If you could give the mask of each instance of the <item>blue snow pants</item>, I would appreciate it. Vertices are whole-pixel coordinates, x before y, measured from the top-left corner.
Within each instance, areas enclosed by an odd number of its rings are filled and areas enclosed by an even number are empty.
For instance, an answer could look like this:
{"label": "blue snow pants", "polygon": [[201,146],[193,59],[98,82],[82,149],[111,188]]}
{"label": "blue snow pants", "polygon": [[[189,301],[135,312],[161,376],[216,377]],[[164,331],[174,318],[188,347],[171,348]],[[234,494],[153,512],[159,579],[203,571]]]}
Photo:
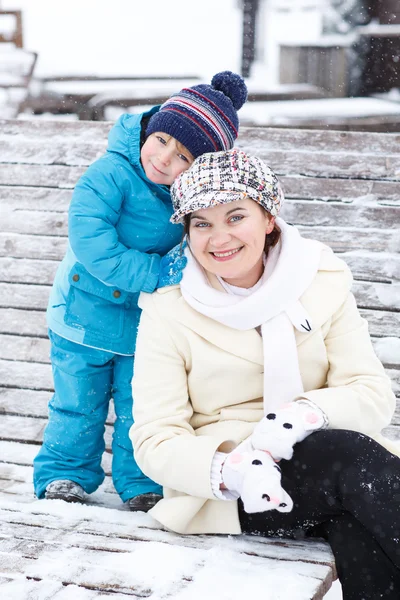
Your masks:
{"label": "blue snow pants", "polygon": [[128,433],[133,423],[132,410],[133,404],[131,382],[133,371],[133,357],[113,354],[109,352],[90,348],[67,340],[50,331],[51,357],[55,392],[49,404],[49,420],[45,430],[43,444],[34,461],[34,487],[37,498],[43,498],[47,485],[55,480],[68,479],[80,484],[87,493],[93,493],[103,481],[105,475],[100,463],[105,449],[104,434],[110,399],[113,398],[116,416],[112,444],[112,477],[115,488],[123,501],[147,492],[163,493],[161,487],[143,474],[134,460],[132,444]]}

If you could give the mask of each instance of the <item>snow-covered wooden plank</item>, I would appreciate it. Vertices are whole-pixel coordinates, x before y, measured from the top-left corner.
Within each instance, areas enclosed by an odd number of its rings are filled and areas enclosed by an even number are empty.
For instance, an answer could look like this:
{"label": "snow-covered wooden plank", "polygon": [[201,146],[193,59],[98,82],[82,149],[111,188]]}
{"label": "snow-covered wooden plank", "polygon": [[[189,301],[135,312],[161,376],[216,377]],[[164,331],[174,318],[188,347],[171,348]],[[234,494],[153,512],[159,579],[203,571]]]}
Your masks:
{"label": "snow-covered wooden plank", "polygon": [[376,310],[360,309],[360,312],[363,317],[367,319],[369,326],[370,335],[377,337],[387,337],[393,335],[400,335],[400,312],[393,312],[381,310]]}
{"label": "snow-covered wooden plank", "polygon": [[[32,489],[33,494],[33,465],[17,465],[9,462],[1,461],[0,464],[0,488],[7,485],[3,482],[9,481],[15,483],[27,483]],[[115,494],[116,492],[111,478],[108,473],[102,485],[102,491],[105,493],[110,493]],[[36,446],[36,455],[39,450],[39,446]],[[90,499],[88,496],[86,498],[89,503]],[[103,454],[108,455],[108,452]]]}
{"label": "snow-covered wooden plank", "polygon": [[16,139],[20,136],[35,139],[39,138],[43,140],[47,138],[56,142],[59,137],[59,140],[72,139],[76,141],[81,140],[84,142],[95,142],[100,139],[105,139],[113,125],[111,122],[97,122],[83,121],[71,122],[60,120],[43,121],[31,120],[24,121],[16,120],[0,120],[0,140],[4,139],[8,136],[12,139]]}
{"label": "snow-covered wooden plank", "polygon": [[[32,463],[39,450],[39,444],[25,443],[21,444],[20,442],[12,441],[0,440],[0,453],[1,459],[4,463],[32,467]],[[106,474],[110,476],[111,472],[112,455],[109,451],[103,452],[102,462],[102,466]]]}
{"label": "snow-covered wooden plank", "polygon": [[64,256],[67,246],[67,237],[62,237],[35,235],[31,235],[31,233],[22,233],[0,232],[0,256],[18,258],[24,258],[26,257],[40,259],[47,259],[60,261]]}
{"label": "snow-covered wooden plank", "polygon": [[[24,417],[20,415],[2,415],[0,422],[0,438],[1,440],[28,443],[41,443],[43,438],[43,433],[47,423],[47,419],[38,417]],[[104,438],[106,443],[106,448],[110,450],[111,446],[113,427],[108,425],[105,428]]]}
{"label": "snow-covered wooden plank", "polygon": [[[262,144],[272,149],[314,149],[318,152],[326,151],[337,152],[351,152],[361,155],[386,153],[399,154],[399,135],[395,134],[391,135],[365,132],[345,132],[341,131],[292,129],[278,128],[244,127],[240,129],[239,142],[250,150]],[[110,122],[99,122],[83,121],[73,122],[50,120],[52,121],[36,121],[2,120],[0,124],[0,142],[8,138],[15,140],[19,138],[49,140],[53,143],[66,140],[85,143],[89,142],[93,143],[103,140],[105,144],[109,132],[114,123]]]}
{"label": "snow-covered wooden plank", "polygon": [[38,137],[36,138],[31,138],[23,136],[11,137],[0,135],[0,163],[4,163],[49,165],[86,166],[98,158],[104,153],[106,140],[99,140],[92,142],[84,141],[86,142],[64,139],[60,138],[56,140]]}
{"label": "snow-covered wooden plank", "polygon": [[[318,240],[328,245],[336,252],[343,252],[355,250],[363,250],[389,252],[400,252],[400,235],[396,229],[366,229],[336,226],[326,227],[314,226],[298,226],[303,236]],[[63,237],[59,237],[59,230],[56,235],[32,234],[32,228],[29,228],[29,233],[15,232],[0,232],[0,256],[7,257],[23,258],[27,257],[39,259],[62,260],[67,247],[66,226],[63,232]],[[28,224],[21,223],[17,229],[28,229]]]}
{"label": "snow-covered wooden plank", "polygon": [[25,310],[9,308],[0,308],[0,333],[19,335],[42,337],[47,337],[47,331],[46,316],[44,311],[32,310]]}
{"label": "snow-covered wooden plank", "polygon": [[[2,227],[4,232],[8,232],[26,234],[54,236],[67,236],[68,228],[68,215],[64,212],[39,211],[22,209],[12,210],[5,208],[2,215]],[[12,251],[8,254],[12,257]]]}
{"label": "snow-covered wooden plank", "polygon": [[[376,253],[363,250],[359,250],[346,253],[338,254],[350,265],[355,279],[360,279],[373,282],[384,282],[389,283],[393,280],[400,281],[400,254],[392,253]],[[52,285],[55,275],[59,262],[45,259],[0,257],[0,274],[1,281],[9,283],[26,283]]]}
{"label": "snow-covered wooden plank", "polygon": [[[45,314],[44,310],[27,310],[15,308],[0,308],[0,333],[43,337],[47,337],[47,327]],[[392,335],[400,330],[400,313],[381,310],[360,309],[362,316],[368,320],[370,335],[377,337],[386,337]]]}
{"label": "snow-covered wooden plank", "polygon": [[[372,252],[365,250],[356,250],[337,254],[346,262],[352,271],[353,275],[355,279],[369,279],[374,280],[385,279],[389,281],[400,281],[400,253],[390,252]],[[400,230],[398,227],[398,233],[400,237]]]}
{"label": "snow-covered wooden plank", "polygon": [[[400,425],[397,421],[383,430],[383,435],[388,438],[395,441],[399,441],[400,443]],[[398,418],[400,414],[398,411],[397,416]]]}
{"label": "snow-covered wooden plank", "polygon": [[72,196],[72,190],[68,190],[55,188],[41,187],[26,187],[20,186],[0,185],[0,201],[1,205],[13,210],[17,209],[36,210],[47,210],[63,212],[67,212]]}
{"label": "snow-covered wooden plank", "polygon": [[0,281],[0,307],[9,308],[17,308],[46,310],[49,294],[51,289],[50,285],[36,285],[21,283],[4,283]]}
{"label": "snow-covered wooden plank", "polygon": [[[392,154],[388,155],[365,155],[345,153],[318,152],[312,151],[284,151],[277,149],[271,150],[261,144],[253,153],[267,163],[279,177],[282,174],[299,174],[305,176],[314,176],[327,178],[380,179],[386,179],[394,181],[400,181],[400,156]],[[246,142],[245,150],[250,151]]]}
{"label": "snow-covered wooden plank", "polygon": [[390,284],[377,282],[372,283],[367,281],[359,281],[355,280],[353,284],[353,291],[359,308],[367,309],[388,310],[400,311],[400,283],[394,283]]}
{"label": "snow-covered wooden plank", "polygon": [[0,334],[0,359],[3,359],[11,361],[23,361],[49,364],[50,360],[49,356],[50,350],[50,344],[49,339],[30,336],[31,337],[14,335]]}
{"label": "snow-covered wooden plank", "polygon": [[43,579],[39,581],[32,579],[27,579],[24,575],[11,574],[7,577],[0,577],[0,593],[3,598],[8,598],[14,600],[78,600],[94,600],[128,600],[125,594],[103,592],[84,589],[75,585],[68,585],[64,583]]}
{"label": "snow-covered wooden plank", "polygon": [[[333,153],[324,154],[313,152],[284,152],[280,150],[269,150],[261,145],[255,154],[265,161],[279,175],[299,174],[303,176],[327,178],[382,179],[400,181],[400,156],[390,155],[363,157],[357,154]],[[31,164],[30,160],[34,161],[34,156],[14,163],[0,163],[0,184],[4,185],[72,188],[80,176],[86,170],[86,166],[73,166],[66,164],[59,155],[53,159],[49,156],[47,164],[42,156],[43,164]],[[61,164],[53,164],[60,160]]]}
{"label": "snow-covered wooden plank", "polygon": [[[48,414],[48,403],[52,396],[52,392],[48,392],[17,388],[8,388],[0,387],[0,413],[5,414],[47,418]],[[115,422],[115,413],[112,399],[110,402],[108,414],[106,422],[111,425]]]}
{"label": "snow-covered wooden plank", "polygon": [[286,198],[295,199],[306,199],[354,203],[355,202],[374,202],[384,205],[398,205],[400,202],[400,191],[398,182],[378,180],[354,179],[343,178],[339,180],[332,178],[310,177],[297,174],[291,175],[280,174],[280,179],[284,192]]}
{"label": "snow-covered wooden plank", "polygon": [[[24,565],[23,573],[38,579],[46,578],[58,581],[61,569],[56,561],[62,551],[64,568],[63,581],[86,587],[104,587],[106,582],[110,591],[123,589],[128,596],[133,589],[137,593],[144,582],[157,598],[165,598],[164,593],[183,599],[210,596],[205,587],[206,582],[212,576],[231,599],[239,598],[243,590],[232,578],[231,569],[241,564],[238,581],[242,580],[244,573],[258,584],[254,589],[276,590],[276,595],[268,596],[273,600],[293,596],[294,589],[298,599],[320,598],[330,585],[334,576],[333,558],[328,546],[319,542],[294,542],[287,540],[269,540],[260,538],[221,536],[181,536],[157,529],[149,516],[86,506],[73,506],[66,512],[60,502],[41,501],[31,505],[20,505],[20,510],[0,510],[1,532],[9,544],[8,555],[24,555],[18,544],[13,545],[13,537],[31,544],[26,556],[36,558]],[[18,560],[5,560],[5,572],[15,573]],[[96,567],[101,572],[102,586],[99,581]],[[281,580],[288,577],[284,585]],[[46,562],[46,572],[42,571]],[[122,578],[124,587],[120,587]]]}
{"label": "snow-covered wooden plank", "polygon": [[[4,283],[0,281],[0,307],[42,310],[46,310],[50,289],[50,285],[36,285],[21,283]],[[359,307],[364,309],[373,310],[400,310],[400,285],[395,283],[391,284],[377,282],[373,283],[362,281],[355,281],[353,285],[353,290]]]}
{"label": "snow-covered wooden plank", "polygon": [[50,284],[52,284],[59,262],[55,261],[20,258],[0,257],[0,277],[3,282],[16,283]]}
{"label": "snow-covered wooden plank", "polygon": [[53,384],[51,368],[50,364],[44,364],[0,359],[0,386],[14,388],[23,388],[36,390],[53,391]]}
{"label": "snow-covered wooden plank", "polygon": [[0,185],[36,187],[61,188],[72,189],[81,175],[85,172],[86,167],[75,167],[60,165],[38,165],[16,164],[0,164]]}
{"label": "snow-covered wooden plank", "polygon": [[[19,361],[50,364],[50,341],[46,338],[31,337],[14,335],[0,334],[0,359],[12,361]],[[384,366],[395,367],[400,367],[400,338],[394,336],[399,332],[393,331],[391,337],[376,338],[372,338],[374,349]]]}
{"label": "snow-covered wooden plank", "polygon": [[350,223],[346,223],[346,227],[337,224],[338,226],[298,225],[299,230],[304,237],[315,239],[330,246],[336,252],[342,252],[354,250],[369,250],[375,252],[400,252],[400,236],[398,230],[394,229],[390,230],[382,228],[372,228],[364,229],[356,227],[347,227]]}
{"label": "snow-covered wooden plank", "polygon": [[[400,192],[398,182],[378,180],[352,179],[334,179],[296,175],[283,175],[279,176],[287,199],[332,201],[350,203],[363,202],[397,206],[400,202]],[[66,212],[72,195],[72,190],[47,187],[9,186],[11,185],[0,185],[0,202],[11,208],[20,208],[42,210],[57,210]]]}
{"label": "snow-covered wooden plank", "polygon": [[[66,589],[61,582],[47,581],[43,580],[39,581],[28,579],[23,575],[18,575],[0,576],[0,593],[3,598],[8,598],[14,600],[45,600],[68,600],[65,594]],[[126,600],[126,597],[120,595],[120,599]]]}
{"label": "snow-covered wooden plank", "polygon": [[[55,582],[73,590],[69,598],[81,598],[81,591],[95,592],[90,598],[97,597],[97,592],[107,592],[108,597],[141,598],[151,597],[163,599],[171,597],[181,600],[192,600],[196,598],[209,597],[209,579],[216,580],[231,600],[241,599],[246,591],[254,594],[260,589],[274,590],[267,596],[271,600],[282,600],[285,596],[305,600],[322,598],[333,582],[332,570],[329,566],[261,557],[236,555],[227,551],[222,554],[197,549],[183,548],[170,544],[131,542],[131,550],[124,552],[107,551],[100,548],[81,550],[78,546],[64,549],[58,545],[44,546],[37,559],[24,558],[22,551],[4,553],[0,558],[0,566],[5,574],[22,574],[37,581]],[[247,576],[250,582],[243,586]]]}
{"label": "snow-covered wooden plank", "polygon": [[371,228],[398,229],[400,224],[400,210],[396,207],[370,206],[360,203],[350,204],[338,202],[331,202],[327,203],[322,201],[298,200],[296,201],[289,201],[283,204],[281,215],[286,221],[296,225],[309,226],[323,226],[332,227],[353,225],[359,228]]}
{"label": "snow-covered wooden plank", "polygon": [[[111,512],[86,505],[71,506],[69,511],[63,511],[63,505],[60,501],[44,502],[40,501],[29,507],[10,506],[6,504],[0,504],[0,523],[7,527],[25,527],[25,535],[44,542],[57,541],[57,531],[61,530],[69,544],[75,543],[93,545],[93,536],[99,536],[101,544],[105,548],[117,550],[129,549],[129,542],[136,540],[166,543],[170,541],[182,546],[213,549],[218,539],[221,550],[231,545],[236,551],[245,553],[252,549],[257,554],[271,557],[286,556],[290,560],[301,560],[308,561],[307,550],[312,546],[315,550],[315,561],[324,564],[331,564],[332,555],[327,544],[316,541],[309,543],[303,540],[292,540],[246,536],[196,536],[192,535],[182,536],[158,529],[158,525],[152,518],[141,513],[130,513],[125,511]],[[35,538],[29,528],[42,527]],[[64,518],[61,528],[58,519],[62,514]],[[1,533],[5,532],[1,526]],[[285,554],[287,547],[289,554]]]}
{"label": "snow-covered wooden plank", "polygon": [[[346,227],[353,226],[360,228],[389,230],[389,233],[397,233],[400,225],[399,210],[395,207],[352,205],[337,202],[325,203],[321,201],[300,200],[292,201],[288,200],[282,207],[282,217],[288,222],[300,227],[329,227],[332,231],[340,228],[342,237],[346,234]],[[56,211],[48,211],[20,209],[11,209],[3,206],[2,213],[2,232],[48,236],[67,236],[68,226],[68,218],[67,213]],[[11,237],[8,246],[9,250],[8,255],[12,256],[13,245]],[[314,237],[312,229],[309,237]],[[370,237],[373,239],[373,230]],[[3,234],[3,238],[7,239]]]}

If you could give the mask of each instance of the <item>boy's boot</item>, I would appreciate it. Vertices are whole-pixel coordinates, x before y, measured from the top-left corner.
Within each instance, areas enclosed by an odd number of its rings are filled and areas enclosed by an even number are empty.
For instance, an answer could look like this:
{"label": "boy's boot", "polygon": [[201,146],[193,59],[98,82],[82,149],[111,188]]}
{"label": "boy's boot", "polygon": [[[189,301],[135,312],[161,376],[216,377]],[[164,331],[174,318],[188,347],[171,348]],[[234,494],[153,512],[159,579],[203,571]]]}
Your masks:
{"label": "boy's boot", "polygon": [[63,500],[67,502],[83,502],[85,494],[84,489],[77,483],[73,481],[69,480],[55,480],[48,485],[45,492],[45,499],[59,499]]}
{"label": "boy's boot", "polygon": [[129,499],[126,503],[131,511],[138,511],[147,512],[156,505],[158,501],[162,499],[162,495],[151,492],[147,493],[144,493]]}

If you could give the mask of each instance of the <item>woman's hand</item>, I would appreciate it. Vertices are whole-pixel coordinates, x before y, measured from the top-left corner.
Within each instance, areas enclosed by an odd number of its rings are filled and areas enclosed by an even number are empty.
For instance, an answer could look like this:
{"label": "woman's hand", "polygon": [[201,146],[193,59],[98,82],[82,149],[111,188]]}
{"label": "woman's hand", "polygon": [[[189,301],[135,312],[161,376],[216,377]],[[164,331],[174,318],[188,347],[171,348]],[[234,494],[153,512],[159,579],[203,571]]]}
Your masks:
{"label": "woman's hand", "polygon": [[312,432],[326,427],[327,423],[327,419],[322,410],[311,402],[299,400],[285,405],[273,412],[268,412],[266,415],[256,426],[251,437],[251,441],[254,448],[269,452],[275,460],[279,460],[283,459],[290,460],[293,454],[293,446],[297,443],[303,440]]}
{"label": "woman's hand", "polygon": [[[281,470],[269,453],[258,450],[248,450],[249,444],[244,443],[228,455],[222,467],[223,488],[240,495],[245,511],[249,513],[263,512],[275,509],[281,512],[290,512],[294,506],[290,497],[281,486]],[[245,449],[241,450],[244,444]]]}

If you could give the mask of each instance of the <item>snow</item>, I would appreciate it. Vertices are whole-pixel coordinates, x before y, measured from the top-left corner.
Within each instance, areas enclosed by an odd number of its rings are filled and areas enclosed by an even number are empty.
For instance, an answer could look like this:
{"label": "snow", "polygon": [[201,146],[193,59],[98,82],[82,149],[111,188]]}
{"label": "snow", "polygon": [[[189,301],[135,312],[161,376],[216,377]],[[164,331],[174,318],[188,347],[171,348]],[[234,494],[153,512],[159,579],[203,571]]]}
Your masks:
{"label": "snow", "polygon": [[316,100],[300,100],[280,102],[275,101],[267,102],[253,102],[245,104],[239,113],[242,125],[250,124],[263,126],[290,123],[290,119],[297,119],[308,118],[329,120],[337,118],[366,117],[371,117],[375,115],[400,115],[400,104],[375,98],[366,97],[362,98],[328,98]]}
{"label": "snow", "polygon": [[374,347],[376,353],[379,359],[387,364],[393,364],[400,365],[400,339],[395,337],[389,337],[380,339],[375,342]]}
{"label": "snow", "polygon": [[[39,53],[36,75],[41,76],[78,74],[105,75],[197,75],[207,81],[216,72],[223,69],[240,70],[241,3],[236,0],[203,0],[189,8],[187,0],[154,0],[150,3],[114,0],[111,6],[109,0],[69,0],[68,4],[48,0],[2,0],[2,9],[19,9],[23,10],[25,47]],[[18,505],[18,510],[58,517],[71,526],[85,518],[96,524],[99,535],[110,523],[128,528],[144,526],[154,530],[159,539],[150,544],[142,544],[128,555],[116,553],[105,563],[81,550],[83,562],[98,568],[97,575],[100,579],[104,568],[121,572],[121,584],[130,585],[126,578],[132,558],[145,586],[149,584],[160,593],[170,593],[178,600],[198,600],[209,597],[210,590],[221,600],[226,597],[222,582],[229,577],[245,597],[258,597],[260,590],[255,588],[251,574],[257,567],[257,583],[260,566],[251,561],[240,564],[234,555],[216,545],[204,554],[194,548],[179,548],[161,543],[163,534],[150,516],[94,506],[68,505],[60,501],[41,501]],[[319,42],[321,17],[311,1],[273,0],[262,3],[265,27],[258,41],[257,59],[249,85],[249,90],[275,89],[277,73],[277,43]],[[392,102],[371,98],[310,100],[287,102],[253,103],[244,107],[240,113],[243,125],[248,119],[254,123],[271,124],[284,118],[318,117],[391,115],[400,113],[399,92],[394,90],[386,96]],[[62,582],[68,578],[68,570],[78,550],[69,548],[58,560],[52,553],[42,556],[32,569],[32,576],[59,576],[59,581],[54,581],[37,597],[41,600],[52,599],[57,593],[57,600],[90,600],[98,594],[75,586],[63,587]],[[208,566],[197,573],[197,593],[189,599],[185,590],[174,592],[174,582],[186,572],[194,572],[197,563],[205,559]],[[24,578],[11,581],[2,587],[3,597],[9,600],[19,600],[28,597],[31,583]],[[382,361],[389,356],[400,356],[399,339],[385,338],[376,342],[375,348]],[[73,85],[85,92],[119,90],[127,90],[127,83],[101,84],[86,81]],[[383,304],[392,304],[399,296],[398,286],[376,286],[376,293]],[[35,447],[27,448],[15,443],[15,460],[21,464],[36,454]],[[298,579],[292,581],[286,572],[282,600],[292,600],[294,585],[298,590]],[[390,29],[372,24],[363,29],[365,33],[386,35]],[[336,581],[324,600],[338,600],[342,597],[339,585]],[[326,38],[325,45],[349,44],[352,37]],[[68,82],[52,83],[47,89],[58,92],[66,91]],[[277,589],[282,583],[281,566],[275,566],[274,575]],[[147,82],[145,92],[150,92],[158,85]],[[9,32],[12,24],[9,19],[2,28]],[[390,26],[391,31],[400,32],[400,26]],[[93,582],[96,582],[96,571],[92,571]],[[149,568],[153,564],[158,565],[156,570]],[[61,118],[55,115],[46,116],[54,119]],[[142,86],[134,83],[135,91]],[[301,27],[301,19],[308,24]]]}

